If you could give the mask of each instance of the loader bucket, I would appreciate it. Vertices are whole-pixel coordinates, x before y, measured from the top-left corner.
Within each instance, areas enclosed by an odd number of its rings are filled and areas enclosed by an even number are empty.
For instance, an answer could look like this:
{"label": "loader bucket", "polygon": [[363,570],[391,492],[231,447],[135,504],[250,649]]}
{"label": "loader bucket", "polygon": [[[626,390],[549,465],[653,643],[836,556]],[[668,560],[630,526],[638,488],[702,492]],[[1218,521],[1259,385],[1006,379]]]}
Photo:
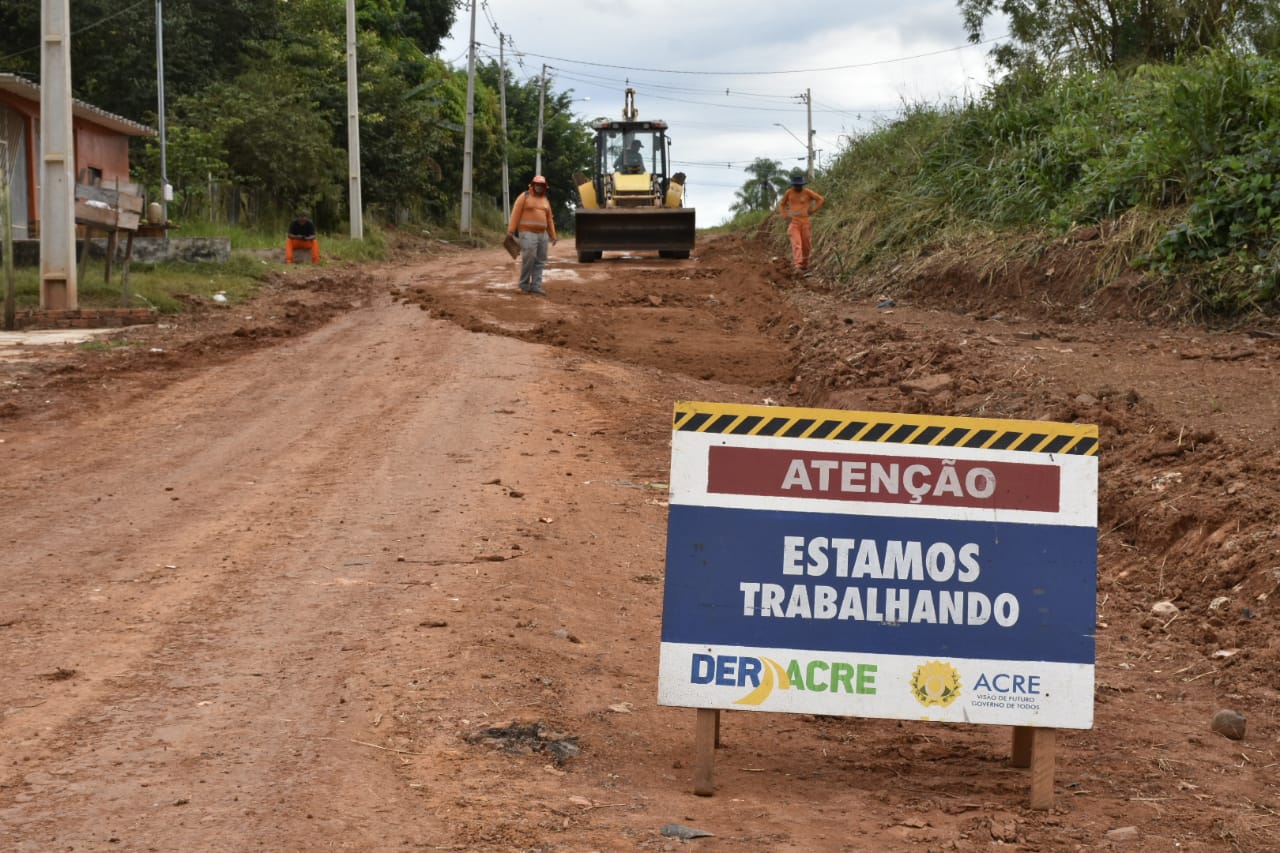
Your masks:
{"label": "loader bucket", "polygon": [[657,251],[667,257],[687,257],[695,243],[695,210],[691,208],[611,208],[607,209],[578,209],[575,216],[576,248],[580,256],[607,251]]}

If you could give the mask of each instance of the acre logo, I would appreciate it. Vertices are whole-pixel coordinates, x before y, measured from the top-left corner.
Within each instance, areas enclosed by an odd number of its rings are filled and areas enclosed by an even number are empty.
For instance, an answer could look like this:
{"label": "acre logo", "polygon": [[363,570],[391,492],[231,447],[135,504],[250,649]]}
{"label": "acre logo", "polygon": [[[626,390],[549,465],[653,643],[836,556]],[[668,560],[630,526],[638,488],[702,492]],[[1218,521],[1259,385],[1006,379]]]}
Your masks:
{"label": "acre logo", "polygon": [[753,688],[733,704],[760,706],[777,690],[793,690],[817,693],[843,693],[859,695],[876,695],[875,681],[877,666],[873,664],[857,664],[841,661],[810,660],[806,663],[793,659],[786,666],[768,657],[692,654],[690,682],[694,684]]}
{"label": "acre logo", "polygon": [[948,707],[961,695],[961,685],[959,672],[952,665],[938,661],[929,661],[916,668],[910,680],[911,691],[919,703],[926,707],[933,706]]}

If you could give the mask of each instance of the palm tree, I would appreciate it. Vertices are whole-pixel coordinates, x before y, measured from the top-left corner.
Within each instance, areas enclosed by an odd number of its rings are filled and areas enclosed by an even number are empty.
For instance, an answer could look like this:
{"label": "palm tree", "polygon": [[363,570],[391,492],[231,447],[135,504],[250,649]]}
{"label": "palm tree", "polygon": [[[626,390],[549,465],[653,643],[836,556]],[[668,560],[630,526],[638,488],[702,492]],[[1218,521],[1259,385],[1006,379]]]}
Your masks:
{"label": "palm tree", "polygon": [[730,209],[736,214],[758,211],[769,211],[775,206],[781,193],[785,191],[789,184],[789,176],[784,170],[781,162],[764,158],[757,158],[743,170],[752,176],[739,190],[735,191],[737,200]]}

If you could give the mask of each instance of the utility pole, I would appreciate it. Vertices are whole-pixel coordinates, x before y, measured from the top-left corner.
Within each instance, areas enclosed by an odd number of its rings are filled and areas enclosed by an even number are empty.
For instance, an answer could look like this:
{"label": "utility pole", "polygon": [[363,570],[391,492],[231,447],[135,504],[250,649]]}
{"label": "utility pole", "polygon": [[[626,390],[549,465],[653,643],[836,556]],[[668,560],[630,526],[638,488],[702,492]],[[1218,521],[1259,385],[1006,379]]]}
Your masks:
{"label": "utility pole", "polygon": [[[173,199],[172,189],[167,177],[166,124],[166,111],[165,98],[162,0],[156,0],[155,24],[156,28],[156,53],[159,149],[160,153],[161,213],[161,224],[168,226],[167,203]],[[167,227],[163,232],[166,241],[168,233]]]}
{"label": "utility pole", "polygon": [[10,168],[9,146],[7,140],[0,140],[0,228],[3,232],[0,236],[0,251],[3,255],[2,274],[4,285],[4,330],[13,331],[16,325],[16,283],[13,258],[12,220],[9,175]]}
{"label": "utility pole", "polygon": [[543,131],[544,125],[544,117],[546,86],[546,73],[547,67],[545,63],[542,66],[539,105],[537,135],[537,144],[535,174],[542,174]]}
{"label": "utility pole", "polygon": [[72,131],[72,108],[69,0],[42,0],[41,25],[40,148],[40,306],[47,310],[77,310],[78,304],[74,212],[74,141]]}
{"label": "utility pole", "polygon": [[812,119],[812,112],[811,89],[806,89],[804,100],[807,110],[807,134],[806,139],[808,156],[807,169],[807,180],[812,182],[814,175],[814,148],[813,139],[814,133]]}
{"label": "utility pole", "polygon": [[346,11],[347,57],[348,151],[349,181],[349,202],[350,236],[352,240],[363,240],[363,230],[358,93],[355,0],[348,0]]}
{"label": "utility pole", "polygon": [[500,98],[502,145],[503,153],[502,176],[504,220],[510,217],[510,187],[508,153],[507,115],[505,91],[505,81],[506,71],[505,67],[504,44],[506,37],[499,33],[500,64]]}
{"label": "utility pole", "polygon": [[471,0],[470,36],[468,56],[468,69],[464,139],[464,153],[460,229],[470,236],[472,228],[473,162],[475,69],[476,49],[476,20],[478,0]]}

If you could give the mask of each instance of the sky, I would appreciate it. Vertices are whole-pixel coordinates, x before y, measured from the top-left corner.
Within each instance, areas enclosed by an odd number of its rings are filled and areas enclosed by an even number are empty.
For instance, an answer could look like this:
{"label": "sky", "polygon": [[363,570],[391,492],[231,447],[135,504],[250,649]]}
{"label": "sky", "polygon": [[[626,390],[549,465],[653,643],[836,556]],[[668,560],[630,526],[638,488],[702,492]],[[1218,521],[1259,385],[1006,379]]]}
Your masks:
{"label": "sky", "polygon": [[[760,0],[586,0],[534,3],[523,0],[479,0],[475,18],[478,62],[498,58],[499,34],[505,36],[505,60],[517,80],[537,79],[546,64],[550,92],[572,91],[574,112],[582,119],[621,118],[625,89],[632,86],[640,119],[665,119],[672,142],[673,170],[687,173],[685,204],[696,208],[699,228],[727,222],[737,191],[749,177],[743,169],[759,156],[779,161],[787,171],[806,168],[807,97],[811,107],[816,170],[829,162],[853,138],[895,118],[906,104],[947,103],[980,95],[990,81],[988,45],[969,45],[955,0],[787,0],[773,3]],[[465,3],[439,56],[465,70],[472,12]],[[989,21],[983,38],[1003,37],[1002,24]]]}

